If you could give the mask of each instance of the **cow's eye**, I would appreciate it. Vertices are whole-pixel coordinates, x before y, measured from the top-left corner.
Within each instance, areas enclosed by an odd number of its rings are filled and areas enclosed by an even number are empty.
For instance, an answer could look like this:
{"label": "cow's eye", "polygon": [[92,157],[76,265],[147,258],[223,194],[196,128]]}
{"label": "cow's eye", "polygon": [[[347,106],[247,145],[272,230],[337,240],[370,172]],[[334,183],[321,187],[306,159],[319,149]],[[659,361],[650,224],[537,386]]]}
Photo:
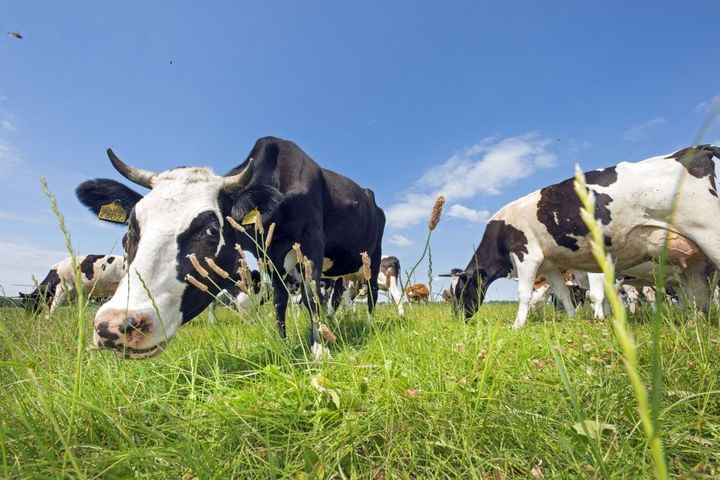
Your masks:
{"label": "cow's eye", "polygon": [[217,227],[213,226],[209,226],[205,231],[205,235],[208,236],[212,237],[217,236],[218,232],[218,231]]}

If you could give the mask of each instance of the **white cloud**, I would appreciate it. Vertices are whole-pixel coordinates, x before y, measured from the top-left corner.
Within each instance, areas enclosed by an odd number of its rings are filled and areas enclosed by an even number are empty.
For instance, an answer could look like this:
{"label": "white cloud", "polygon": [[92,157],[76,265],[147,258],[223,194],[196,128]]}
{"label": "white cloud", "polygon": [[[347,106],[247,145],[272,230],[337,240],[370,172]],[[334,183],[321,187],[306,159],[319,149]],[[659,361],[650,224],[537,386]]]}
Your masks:
{"label": "white cloud", "polygon": [[2,129],[7,130],[14,133],[17,132],[17,128],[13,125],[9,119],[4,119],[0,122],[0,127],[1,125]]}
{"label": "white cloud", "polygon": [[540,137],[535,132],[519,136],[500,139],[494,137],[488,138],[451,156],[448,160],[427,170],[404,197],[402,201],[390,206],[386,211],[388,226],[401,228],[416,224],[428,218],[435,198],[444,193],[448,202],[474,198],[478,195],[499,195],[504,187],[520,179],[528,177],[538,169],[553,167],[557,158],[549,149],[552,140]]}
{"label": "white cloud", "polygon": [[0,177],[13,171],[18,166],[23,164],[24,160],[20,153],[8,143],[0,137]]}
{"label": "white cloud", "polygon": [[17,213],[13,212],[0,210],[0,219],[5,220],[25,223],[43,225],[53,225],[57,224],[54,218],[47,216]]}
{"label": "white cloud", "polygon": [[35,275],[38,282],[42,280],[49,270],[51,266],[69,255],[66,251],[48,249],[34,245],[27,241],[4,237],[0,237],[0,285],[7,295],[14,296],[19,291],[31,291],[30,287],[24,285],[32,285],[32,275]]}
{"label": "white cloud", "polygon": [[389,241],[392,244],[399,247],[406,247],[410,246],[414,244],[414,242],[405,236],[400,234],[394,234],[390,236]]}
{"label": "white cloud", "polygon": [[623,135],[623,139],[627,141],[640,141],[649,138],[652,131],[655,128],[666,123],[666,119],[663,117],[655,117],[639,125],[634,126],[628,129]]}
{"label": "white cloud", "polygon": [[490,212],[486,210],[478,210],[470,208],[460,204],[453,204],[448,211],[448,216],[455,218],[463,219],[473,223],[482,223],[487,221],[490,216]]}

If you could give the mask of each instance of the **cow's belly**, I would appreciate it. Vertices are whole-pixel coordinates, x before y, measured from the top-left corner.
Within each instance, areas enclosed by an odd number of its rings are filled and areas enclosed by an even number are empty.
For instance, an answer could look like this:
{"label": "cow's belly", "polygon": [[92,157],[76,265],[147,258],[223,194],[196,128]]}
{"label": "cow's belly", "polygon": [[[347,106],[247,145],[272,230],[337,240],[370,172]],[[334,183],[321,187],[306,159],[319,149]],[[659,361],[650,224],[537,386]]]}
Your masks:
{"label": "cow's belly", "polygon": [[[609,229],[605,231],[611,240],[611,245],[605,247],[615,261],[616,271],[621,272],[647,262],[651,262],[658,259],[665,247],[666,237],[668,237],[668,262],[682,272],[690,264],[708,261],[704,254],[695,243],[683,236],[662,227],[648,226],[644,225],[632,228],[625,234]],[[550,253],[546,254],[544,264],[549,268],[573,269],[591,272],[601,271],[592,254],[589,238],[582,238],[577,240],[579,248],[576,252],[566,248],[549,249]]]}

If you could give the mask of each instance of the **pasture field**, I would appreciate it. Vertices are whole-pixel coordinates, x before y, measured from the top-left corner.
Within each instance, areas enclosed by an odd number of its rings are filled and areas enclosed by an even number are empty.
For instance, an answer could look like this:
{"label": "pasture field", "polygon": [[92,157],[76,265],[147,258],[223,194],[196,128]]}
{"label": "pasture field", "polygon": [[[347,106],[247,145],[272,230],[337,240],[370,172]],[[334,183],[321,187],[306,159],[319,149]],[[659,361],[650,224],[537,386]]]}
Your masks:
{"label": "pasture field", "polygon": [[[389,305],[381,305],[371,322],[360,304],[356,312],[342,309],[329,325],[338,338],[332,358],[313,362],[305,349],[308,320],[300,308],[291,309],[286,343],[277,338],[269,307],[265,307],[250,320],[228,310],[220,311],[217,326],[208,325],[205,314],[183,327],[163,355],[147,361],[121,361],[111,352],[87,351],[94,310],[85,310],[80,340],[76,307],[63,307],[50,318],[28,316],[22,309],[0,309],[0,474],[4,478],[457,478],[648,478],[654,473],[645,437],[640,426],[636,403],[610,323],[590,321],[587,308],[571,320],[549,308],[534,314],[525,329],[511,331],[516,304],[487,304],[469,325],[453,317],[448,304],[408,307],[402,320]],[[678,478],[718,478],[720,471],[720,334],[717,311],[706,317],[673,307],[664,311],[660,347],[664,383],[658,415],[669,473]],[[636,337],[643,380],[650,386],[651,310],[644,309],[629,319]],[[564,370],[570,386],[562,382]]]}

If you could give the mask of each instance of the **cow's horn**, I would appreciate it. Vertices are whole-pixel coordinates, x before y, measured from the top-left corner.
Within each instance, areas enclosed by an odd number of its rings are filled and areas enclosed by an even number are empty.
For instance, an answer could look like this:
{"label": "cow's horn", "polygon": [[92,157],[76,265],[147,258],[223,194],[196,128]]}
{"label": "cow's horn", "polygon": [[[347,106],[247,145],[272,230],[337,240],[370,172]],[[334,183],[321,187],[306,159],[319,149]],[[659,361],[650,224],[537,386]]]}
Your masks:
{"label": "cow's horn", "polygon": [[128,165],[118,158],[110,148],[107,149],[107,154],[113,166],[119,173],[132,182],[147,188],[152,189],[154,180],[157,174],[156,172],[141,169]]}
{"label": "cow's horn", "polygon": [[248,161],[247,165],[240,173],[230,176],[223,177],[223,189],[229,193],[244,187],[248,184],[252,175],[253,167],[253,160],[251,157]]}

